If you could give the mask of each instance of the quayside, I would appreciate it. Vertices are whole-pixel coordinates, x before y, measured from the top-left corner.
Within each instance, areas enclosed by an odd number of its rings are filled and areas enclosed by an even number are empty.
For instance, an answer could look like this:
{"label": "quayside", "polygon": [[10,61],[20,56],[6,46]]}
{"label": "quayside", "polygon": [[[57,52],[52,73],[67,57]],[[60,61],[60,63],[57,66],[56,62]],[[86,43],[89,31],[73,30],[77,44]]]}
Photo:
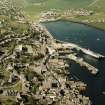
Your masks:
{"label": "quayside", "polygon": [[[92,52],[90,53],[84,54],[84,53],[81,55],[85,61],[97,68],[99,69],[99,71],[98,75],[95,76],[90,73],[86,70],[83,70],[86,68],[81,68],[78,64],[74,63],[72,65],[70,69],[70,71],[74,77],[75,77],[87,84],[88,88],[87,86],[86,96],[89,96],[92,101],[94,105],[104,105],[105,103],[105,94],[103,94],[105,91],[105,62],[104,58],[102,61],[93,58],[97,56],[90,57],[90,55],[88,58],[87,54],[93,54],[94,51],[99,53],[98,56],[99,57],[101,53],[101,56],[105,55],[105,31],[100,30],[92,27],[81,24],[71,22],[67,21],[64,21],[60,20],[62,21],[50,22],[46,23],[42,23],[48,30],[51,33],[55,39],[66,42],[73,43],[74,43],[82,47],[83,48],[90,49]],[[98,54],[96,53],[95,53],[96,55]],[[84,49],[83,51],[85,51]]]}

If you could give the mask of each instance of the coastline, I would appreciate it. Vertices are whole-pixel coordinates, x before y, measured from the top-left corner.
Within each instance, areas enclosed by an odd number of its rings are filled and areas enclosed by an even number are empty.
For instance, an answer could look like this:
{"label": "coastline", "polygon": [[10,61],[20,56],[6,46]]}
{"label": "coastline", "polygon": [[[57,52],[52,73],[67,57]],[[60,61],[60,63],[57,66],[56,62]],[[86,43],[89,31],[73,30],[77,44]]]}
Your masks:
{"label": "coastline", "polygon": [[75,21],[68,19],[61,18],[57,19],[51,20],[50,19],[46,21],[46,20],[39,23],[46,23],[53,22],[62,21],[66,21],[75,23],[82,24],[86,26],[90,27],[103,31],[105,31],[105,29],[100,28],[96,26],[94,26],[90,24],[77,21]]}
{"label": "coastline", "polygon": [[[77,77],[73,76],[73,77],[70,76],[69,78],[70,73],[69,69],[72,64],[71,62],[70,65],[67,58],[63,58],[60,54],[59,50],[59,46],[57,49],[58,42],[57,44],[57,41],[53,36],[47,29],[44,25],[39,24],[42,28],[45,33],[49,38],[49,42],[47,46],[48,48],[48,52],[50,53],[48,53],[50,57],[48,58],[46,63],[47,71],[48,73],[49,71],[51,75],[53,72],[53,75],[56,80],[60,86],[55,88],[56,92],[55,90],[56,94],[58,89],[60,92],[60,89],[64,91],[64,92],[68,94],[67,95],[65,94],[64,102],[68,101],[65,105],[69,105],[69,103],[73,103],[71,104],[75,105],[76,102],[78,104],[83,102],[79,102],[78,99],[80,99],[87,105],[91,105],[91,101],[88,96],[86,96],[80,93],[84,93],[86,90],[87,85],[78,79],[77,81]],[[57,96],[55,100],[56,100],[61,97]],[[65,48],[64,46],[64,52],[62,53],[65,53]],[[51,71],[50,68],[51,64],[52,66]],[[67,96],[68,98],[69,96],[70,100],[68,100]],[[71,96],[74,95],[74,97]],[[72,101],[69,101],[71,100],[72,98]],[[59,104],[62,105],[63,105],[63,104]],[[53,89],[52,87],[51,89]],[[76,98],[75,96],[76,94]],[[62,101],[60,102],[62,103]],[[63,100],[63,97],[62,98]],[[75,103],[74,102],[75,100]]]}

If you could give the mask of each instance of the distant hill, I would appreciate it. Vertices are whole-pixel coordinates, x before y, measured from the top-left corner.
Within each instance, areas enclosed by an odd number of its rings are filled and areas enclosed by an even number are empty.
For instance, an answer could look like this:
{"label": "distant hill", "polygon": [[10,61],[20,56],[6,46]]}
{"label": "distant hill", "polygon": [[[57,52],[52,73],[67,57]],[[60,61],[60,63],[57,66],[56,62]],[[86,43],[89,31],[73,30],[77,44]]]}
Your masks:
{"label": "distant hill", "polygon": [[[22,0],[21,3],[25,6],[28,2],[29,6],[31,5],[35,5],[37,3],[44,3],[44,5],[48,8],[59,8],[63,9],[72,8],[79,8],[77,7],[81,8],[79,7],[85,7],[91,4],[94,0]],[[17,0],[18,2],[20,1],[18,0]],[[24,1],[25,4],[23,4]]]}
{"label": "distant hill", "polygon": [[25,11],[29,14],[32,15],[39,14],[41,11],[53,9],[59,9],[63,10],[73,8],[83,8],[90,9],[98,11],[105,11],[105,5],[104,7],[105,1],[105,0],[16,0],[17,2],[23,6],[24,6]]}
{"label": "distant hill", "polygon": [[89,8],[96,9],[94,10],[101,11],[105,11],[105,0],[93,0],[93,2],[87,7]]}
{"label": "distant hill", "polygon": [[[63,7],[61,8],[65,7],[65,5],[68,7],[75,7],[73,8],[77,7],[75,8],[82,7],[90,7],[94,6],[99,7],[104,7],[105,0],[15,0],[23,4],[23,5],[30,4],[28,5],[36,3],[40,3],[44,2],[46,5],[47,6],[52,6],[56,7],[56,4],[58,9],[60,7],[63,5]],[[58,5],[56,3],[62,4],[62,5]]]}

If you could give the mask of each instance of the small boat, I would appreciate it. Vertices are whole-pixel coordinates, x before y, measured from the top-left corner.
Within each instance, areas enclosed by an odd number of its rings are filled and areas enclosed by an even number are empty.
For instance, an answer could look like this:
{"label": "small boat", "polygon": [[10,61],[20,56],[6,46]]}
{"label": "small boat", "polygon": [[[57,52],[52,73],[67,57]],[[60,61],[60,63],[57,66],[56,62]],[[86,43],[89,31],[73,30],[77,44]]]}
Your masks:
{"label": "small boat", "polygon": [[103,91],[102,94],[105,95],[105,91]]}
{"label": "small boat", "polygon": [[99,39],[101,38],[97,38],[97,41],[101,40]]}

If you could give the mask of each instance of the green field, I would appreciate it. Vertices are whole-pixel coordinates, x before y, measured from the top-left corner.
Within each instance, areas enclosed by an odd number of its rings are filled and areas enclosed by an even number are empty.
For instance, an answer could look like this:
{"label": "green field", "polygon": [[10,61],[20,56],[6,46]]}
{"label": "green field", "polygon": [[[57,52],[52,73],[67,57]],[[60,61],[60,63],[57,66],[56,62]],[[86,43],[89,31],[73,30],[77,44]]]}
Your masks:
{"label": "green field", "polygon": [[[93,0],[22,0],[24,8],[24,9],[26,12],[27,13],[30,15],[34,15],[38,14],[42,11],[53,9],[68,10],[66,9],[77,8],[84,8],[90,4],[90,2],[91,4]],[[19,3],[19,0],[18,1]]]}
{"label": "green field", "polygon": [[[83,8],[88,10],[92,10],[96,13],[95,14],[91,16],[81,17],[75,17],[77,18],[73,20],[76,20],[81,21],[83,19],[90,19],[88,20],[94,19],[92,20],[99,19],[105,19],[105,0],[17,0],[17,4],[21,5],[23,8],[26,14],[27,15],[31,17],[29,18],[36,20],[34,19],[38,19],[41,12],[47,11],[52,9],[56,9],[59,10],[64,11],[68,9],[78,9]],[[105,29],[104,25],[105,27],[105,25],[101,23],[96,24],[94,23],[90,24],[92,25],[96,25],[97,27]]]}
{"label": "green field", "polygon": [[105,11],[105,0],[18,0],[16,1],[22,4],[20,5],[23,5],[25,10],[26,10],[27,13],[35,15],[33,14],[38,13],[45,10],[56,9],[60,9],[62,10],[74,8],[84,8],[91,9],[99,11]]}

